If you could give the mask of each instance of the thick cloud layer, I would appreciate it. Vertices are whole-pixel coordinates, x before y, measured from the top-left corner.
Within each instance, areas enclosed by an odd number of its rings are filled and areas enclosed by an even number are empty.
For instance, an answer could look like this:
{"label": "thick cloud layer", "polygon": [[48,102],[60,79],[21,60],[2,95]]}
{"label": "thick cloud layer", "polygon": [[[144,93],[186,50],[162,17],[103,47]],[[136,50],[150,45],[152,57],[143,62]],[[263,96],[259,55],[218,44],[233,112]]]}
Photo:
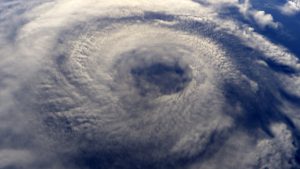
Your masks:
{"label": "thick cloud layer", "polygon": [[[253,24],[262,29],[268,28],[277,29],[279,25],[270,14],[260,10],[253,9],[249,1],[224,0],[211,2],[182,0],[148,1],[115,0],[111,1],[78,0],[44,1],[14,1],[2,1],[0,7],[0,90],[0,144],[0,168],[47,168],[60,169],[73,168],[77,169],[156,168],[216,169],[221,168],[299,168],[297,161],[299,112],[299,59],[283,47],[274,43],[255,31],[249,24]],[[234,7],[240,15],[249,22],[246,24],[219,12]]]}

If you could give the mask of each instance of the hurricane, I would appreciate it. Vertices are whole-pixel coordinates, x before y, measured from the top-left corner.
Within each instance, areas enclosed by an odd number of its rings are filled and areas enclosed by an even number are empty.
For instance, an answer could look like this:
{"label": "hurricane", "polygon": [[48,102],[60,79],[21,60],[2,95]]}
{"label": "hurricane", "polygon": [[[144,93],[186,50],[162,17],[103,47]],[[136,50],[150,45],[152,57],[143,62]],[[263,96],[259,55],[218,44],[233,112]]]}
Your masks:
{"label": "hurricane", "polygon": [[[254,8],[256,1],[220,0],[215,1],[203,0],[110,0],[71,0],[0,0],[0,168],[7,169],[196,169],[293,169],[300,168],[299,139],[300,73],[299,54],[285,44],[276,41],[264,33],[265,30],[280,30],[283,35],[284,25],[266,11]],[[298,12],[297,1],[289,1],[276,9],[282,15],[290,17]]]}

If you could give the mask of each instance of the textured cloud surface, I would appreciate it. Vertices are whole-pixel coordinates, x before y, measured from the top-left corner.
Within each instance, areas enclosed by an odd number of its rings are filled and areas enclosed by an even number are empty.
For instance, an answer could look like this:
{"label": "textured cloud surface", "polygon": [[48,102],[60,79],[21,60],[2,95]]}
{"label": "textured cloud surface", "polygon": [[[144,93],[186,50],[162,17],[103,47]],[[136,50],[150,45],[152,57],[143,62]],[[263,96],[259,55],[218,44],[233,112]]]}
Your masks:
{"label": "textured cloud surface", "polygon": [[299,59],[287,49],[269,40],[255,31],[250,22],[246,24],[229,15],[225,17],[222,12],[234,8],[244,18],[260,28],[270,27],[277,28],[278,24],[270,14],[260,10],[253,9],[249,1],[224,0],[220,1],[158,0],[147,1],[117,0],[108,1],[102,0],[18,1],[3,1],[0,6],[0,168],[91,169],[146,169],[150,168],[173,169],[264,168],[281,169],[299,167],[297,161],[299,112]]}

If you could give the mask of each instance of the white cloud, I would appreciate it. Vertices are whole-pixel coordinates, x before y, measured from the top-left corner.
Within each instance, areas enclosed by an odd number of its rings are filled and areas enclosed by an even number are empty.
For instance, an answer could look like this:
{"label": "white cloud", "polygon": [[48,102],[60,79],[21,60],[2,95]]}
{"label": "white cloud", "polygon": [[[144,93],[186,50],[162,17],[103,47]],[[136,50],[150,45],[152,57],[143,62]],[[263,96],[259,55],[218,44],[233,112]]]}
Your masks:
{"label": "white cloud", "polygon": [[200,0],[200,2],[204,2],[208,4],[213,8],[215,8],[215,10],[223,10],[223,8],[230,6],[232,6],[238,8],[240,12],[244,17],[246,19],[250,21],[254,21],[261,29],[263,29],[267,27],[274,28],[274,29],[278,27],[279,25],[280,24],[276,22],[271,14],[268,14],[264,11],[257,10],[252,7],[251,2],[250,0],[241,1],[235,0],[218,0],[214,1]]}
{"label": "white cloud", "polygon": [[251,4],[250,1],[251,0],[245,0],[245,2],[238,5],[239,8],[242,14],[247,18],[251,18],[255,21],[257,25],[259,25],[262,29],[268,26],[269,27],[273,28],[277,28],[278,27],[278,23],[274,21],[273,16],[270,14],[265,13],[265,11],[261,11],[259,10],[253,9]]}
{"label": "white cloud", "polygon": [[290,160],[288,159],[293,159],[294,154],[296,150],[296,148],[293,144],[293,139],[292,134],[288,129],[286,125],[282,124],[272,124],[271,128],[273,133],[275,137],[271,139],[264,139],[259,141],[257,145],[257,150],[254,152],[253,157],[261,166],[261,168],[267,167],[270,168],[291,168],[292,164]]}
{"label": "white cloud", "polygon": [[287,1],[284,5],[285,6],[279,7],[279,8],[283,14],[288,15],[293,15],[299,12],[300,12],[300,0],[291,0]]}
{"label": "white cloud", "polygon": [[273,18],[271,14],[267,14],[263,11],[258,11],[254,10],[250,12],[252,15],[257,24],[261,27],[264,28],[268,26],[273,27],[271,28],[276,28],[278,27],[278,23],[274,22]]}

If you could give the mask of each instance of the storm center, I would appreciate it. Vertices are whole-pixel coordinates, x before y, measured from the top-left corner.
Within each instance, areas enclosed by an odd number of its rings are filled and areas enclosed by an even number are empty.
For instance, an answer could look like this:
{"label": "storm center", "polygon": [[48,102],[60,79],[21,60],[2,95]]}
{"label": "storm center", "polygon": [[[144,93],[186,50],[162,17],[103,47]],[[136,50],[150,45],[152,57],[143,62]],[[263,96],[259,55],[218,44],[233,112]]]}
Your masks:
{"label": "storm center", "polygon": [[138,67],[131,69],[131,73],[133,78],[135,87],[137,88],[140,94],[144,96],[147,95],[153,95],[161,94],[166,95],[176,93],[182,91],[188,84],[191,81],[190,70],[188,67],[181,67],[180,65],[176,64],[172,65],[161,63],[153,63],[153,64],[142,67]]}

